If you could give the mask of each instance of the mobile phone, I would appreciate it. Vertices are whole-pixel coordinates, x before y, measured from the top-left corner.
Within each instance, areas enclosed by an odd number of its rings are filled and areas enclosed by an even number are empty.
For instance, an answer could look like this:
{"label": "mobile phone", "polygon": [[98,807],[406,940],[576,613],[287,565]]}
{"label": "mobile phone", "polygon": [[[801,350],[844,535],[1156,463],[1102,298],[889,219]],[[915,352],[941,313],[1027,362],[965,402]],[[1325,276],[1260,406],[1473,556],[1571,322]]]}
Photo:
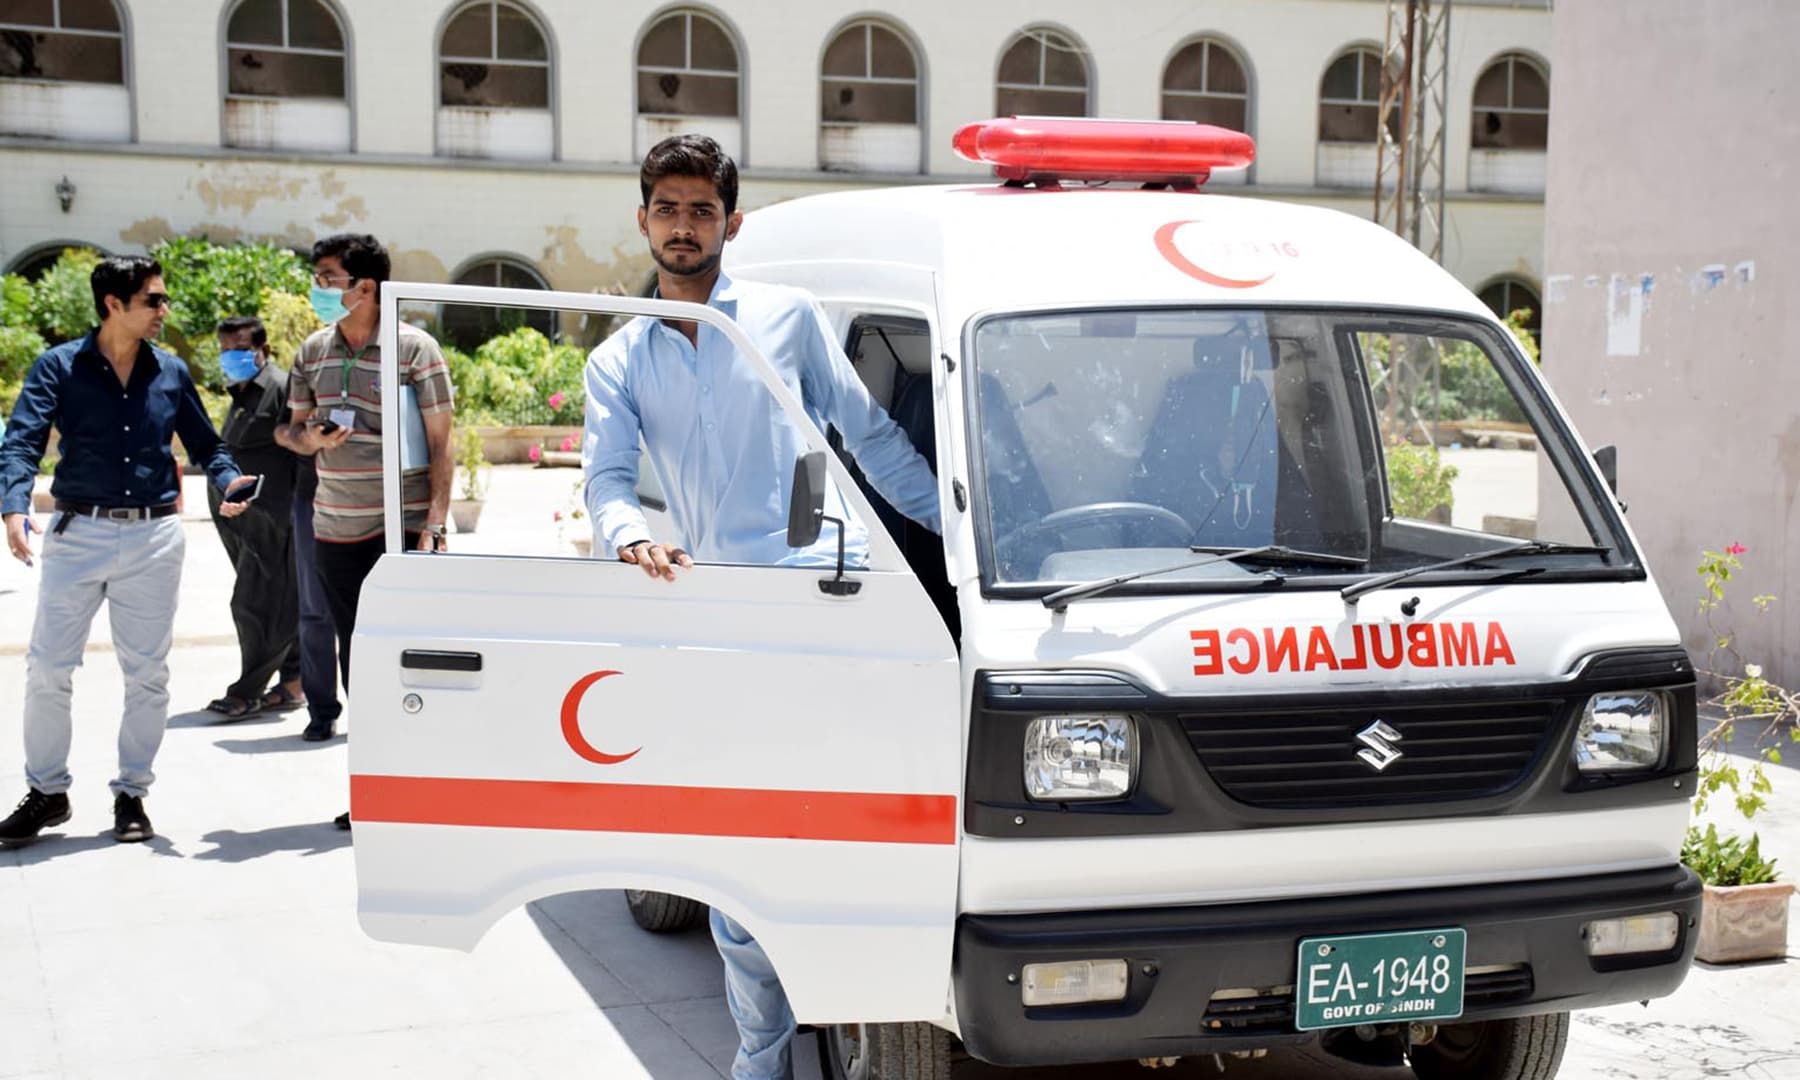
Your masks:
{"label": "mobile phone", "polygon": [[340,425],[328,418],[311,417],[306,420],[307,425],[318,427],[323,434],[331,434],[339,430]]}
{"label": "mobile phone", "polygon": [[222,501],[226,503],[249,502],[257,499],[263,484],[263,476],[258,475],[253,484],[244,485],[224,495]]}

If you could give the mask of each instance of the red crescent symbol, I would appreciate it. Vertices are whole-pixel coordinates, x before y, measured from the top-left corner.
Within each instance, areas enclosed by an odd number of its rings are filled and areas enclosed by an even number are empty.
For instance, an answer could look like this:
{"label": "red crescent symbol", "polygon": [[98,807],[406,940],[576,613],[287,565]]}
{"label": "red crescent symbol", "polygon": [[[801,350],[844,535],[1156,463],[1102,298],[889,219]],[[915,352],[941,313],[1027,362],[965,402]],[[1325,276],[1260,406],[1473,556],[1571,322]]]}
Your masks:
{"label": "red crescent symbol", "polygon": [[1155,234],[1155,245],[1160,254],[1176,268],[1203,282],[1223,288],[1242,289],[1255,287],[1265,283],[1273,277],[1273,272],[1258,279],[1251,280],[1228,278],[1205,270],[1188,259],[1175,245],[1174,238],[1177,231],[1185,225],[1201,223],[1197,221],[1174,221],[1161,226]]}
{"label": "red crescent symbol", "polygon": [[561,711],[561,725],[564,738],[574,752],[587,761],[607,765],[621,763],[636,755],[642,748],[620,755],[608,754],[596,748],[583,737],[579,725],[579,708],[586,691],[603,678],[621,673],[611,670],[592,672],[578,680],[570,689],[563,700]]}

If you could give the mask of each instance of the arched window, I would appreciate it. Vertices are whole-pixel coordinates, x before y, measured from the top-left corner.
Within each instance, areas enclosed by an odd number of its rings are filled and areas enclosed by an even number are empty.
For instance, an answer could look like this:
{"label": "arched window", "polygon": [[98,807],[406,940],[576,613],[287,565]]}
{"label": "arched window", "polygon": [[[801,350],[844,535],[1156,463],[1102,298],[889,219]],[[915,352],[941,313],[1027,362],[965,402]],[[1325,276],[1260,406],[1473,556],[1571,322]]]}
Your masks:
{"label": "arched window", "polygon": [[[486,341],[528,325],[552,339],[556,334],[556,312],[542,309],[498,308],[470,305],[454,305],[446,309],[441,320],[441,327],[446,341],[470,353]],[[528,261],[506,255],[483,256],[465,265],[454,275],[453,284],[538,290],[548,290],[548,283]]]}
{"label": "arched window", "polygon": [[1522,55],[1512,54],[1500,58],[1484,70],[1474,85],[1471,143],[1475,148],[1543,150],[1547,147],[1549,100],[1548,74],[1534,61]]}
{"label": "arched window", "polygon": [[720,19],[700,9],[682,8],[663,15],[646,30],[639,43],[636,60],[637,153],[640,157],[666,136],[686,132],[705,134],[717,140],[726,153],[742,166],[741,73],[740,50],[734,35]]}
{"label": "arched window", "polygon": [[1542,304],[1538,293],[1528,284],[1518,279],[1502,277],[1493,281],[1479,291],[1478,298],[1500,318],[1505,319],[1513,312],[1523,309],[1530,311],[1524,325],[1536,336],[1541,335],[1542,315]]}
{"label": "arched window", "polygon": [[1474,86],[1468,183],[1470,190],[1540,195],[1545,191],[1549,102],[1548,75],[1538,62],[1519,53],[1501,56],[1482,71]]}
{"label": "arched window", "polygon": [[1045,28],[1031,28],[1020,32],[1002,53],[997,76],[996,116],[1034,115],[1083,117],[1090,114],[1090,78],[1086,50],[1061,31]]}
{"label": "arched window", "polygon": [[920,82],[917,50],[898,30],[880,22],[865,20],[846,25],[827,45],[821,63],[821,167],[828,170],[883,172],[912,172],[921,170]]}
{"label": "arched window", "polygon": [[71,241],[59,241],[35,246],[16,257],[4,272],[17,275],[34,282],[57,263],[66,250],[92,250],[104,256],[108,252],[96,245]]}
{"label": "arched window", "polygon": [[[1378,134],[1380,126],[1381,56],[1374,48],[1359,45],[1342,53],[1326,68],[1320,83],[1315,179],[1323,187],[1374,188],[1379,158]],[[1398,135],[1398,110],[1390,114],[1387,128],[1392,135]]]}
{"label": "arched window", "polygon": [[87,141],[129,141],[132,129],[130,96],[126,86],[126,54],[122,19],[112,0],[5,0],[0,3],[0,134]]}
{"label": "arched window", "polygon": [[1233,49],[1216,40],[1201,39],[1183,46],[1170,60],[1163,73],[1161,119],[1194,121],[1247,132],[1249,120],[1249,85],[1245,65]]}
{"label": "arched window", "polygon": [[1328,67],[1321,81],[1318,137],[1321,142],[1376,143],[1378,130],[1381,72],[1381,57],[1374,49],[1356,48],[1343,54]]}
{"label": "arched window", "polygon": [[[1250,84],[1247,66],[1235,49],[1216,39],[1202,38],[1183,45],[1168,61],[1162,76],[1161,118],[1165,120],[1193,121],[1245,132],[1249,131]],[[1249,168],[1214,170],[1208,182],[1214,186],[1243,183],[1247,179]]]}
{"label": "arched window", "polygon": [[228,146],[340,152],[351,149],[351,119],[347,96],[347,53],[345,29],[336,12],[321,0],[242,0],[230,11],[225,34],[226,83],[223,140]]}
{"label": "arched window", "polygon": [[552,61],[549,37],[536,18],[520,6],[500,0],[473,0],[453,10],[439,39],[437,153],[452,156],[516,160],[543,160],[555,156]]}
{"label": "arched window", "polygon": [[[556,334],[556,311],[541,309],[499,308],[468,304],[446,305],[440,320],[440,330],[446,342],[465,352],[472,352],[488,340],[528,325],[552,339]],[[453,284],[540,290],[548,289],[548,284],[533,266],[526,261],[509,256],[486,256],[466,264],[453,278]]]}

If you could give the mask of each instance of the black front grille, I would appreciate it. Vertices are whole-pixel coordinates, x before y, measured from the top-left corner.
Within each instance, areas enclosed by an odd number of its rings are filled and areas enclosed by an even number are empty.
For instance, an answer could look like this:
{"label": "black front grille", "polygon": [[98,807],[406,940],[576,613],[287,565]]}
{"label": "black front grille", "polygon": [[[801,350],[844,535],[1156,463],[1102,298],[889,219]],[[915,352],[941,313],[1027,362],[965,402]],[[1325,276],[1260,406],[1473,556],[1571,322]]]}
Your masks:
{"label": "black front grille", "polygon": [[[1202,1026],[1204,1032],[1224,1036],[1292,1032],[1295,1004],[1292,986],[1266,989],[1220,991],[1210,999],[1203,1015]],[[1533,990],[1533,978],[1530,966],[1522,964],[1467,973],[1464,983],[1464,1010],[1497,1006],[1529,999]]]}
{"label": "black front grille", "polygon": [[[1318,808],[1475,799],[1500,794],[1526,777],[1555,725],[1561,702],[1552,699],[1395,705],[1374,708],[1228,712],[1182,715],[1182,728],[1211,778],[1229,797],[1248,805],[1271,808]],[[1357,755],[1368,747],[1357,736],[1379,721],[1402,737],[1389,743],[1401,755],[1379,771]]]}

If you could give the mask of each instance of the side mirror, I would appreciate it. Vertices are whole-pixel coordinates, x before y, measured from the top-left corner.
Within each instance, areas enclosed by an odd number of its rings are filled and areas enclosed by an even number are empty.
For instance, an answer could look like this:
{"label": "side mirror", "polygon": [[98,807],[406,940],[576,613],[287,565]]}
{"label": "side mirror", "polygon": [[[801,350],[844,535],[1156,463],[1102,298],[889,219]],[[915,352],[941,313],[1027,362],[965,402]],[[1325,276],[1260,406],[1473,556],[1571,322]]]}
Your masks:
{"label": "side mirror", "polygon": [[1617,446],[1609,444],[1598,448],[1593,451],[1593,457],[1609,488],[1616,496],[1618,492],[1617,461]]}
{"label": "side mirror", "polygon": [[818,540],[822,529],[827,472],[824,451],[810,451],[798,458],[795,465],[791,495],[786,541],[790,548],[805,548]]}

